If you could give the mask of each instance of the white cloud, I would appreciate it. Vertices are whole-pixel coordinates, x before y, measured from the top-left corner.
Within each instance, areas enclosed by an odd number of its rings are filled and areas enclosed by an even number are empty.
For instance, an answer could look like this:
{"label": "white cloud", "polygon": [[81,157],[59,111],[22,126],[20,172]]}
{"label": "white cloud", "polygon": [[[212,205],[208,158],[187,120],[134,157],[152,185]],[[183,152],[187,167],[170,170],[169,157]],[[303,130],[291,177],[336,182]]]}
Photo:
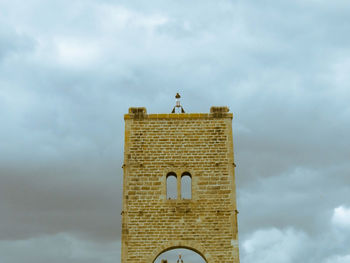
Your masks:
{"label": "white cloud", "polygon": [[350,261],[350,254],[346,255],[338,255],[330,257],[324,262],[326,263],[349,263]]}
{"label": "white cloud", "polygon": [[348,84],[350,81],[350,54],[344,53],[345,52],[340,52],[339,57],[330,68],[331,70],[331,76],[332,80],[336,85],[337,88],[343,93],[348,94]]}
{"label": "white cloud", "polygon": [[336,226],[345,227],[349,227],[350,229],[350,208],[345,207],[343,206],[339,206],[334,209],[332,219],[332,223],[336,225]]}
{"label": "white cloud", "polygon": [[305,233],[296,231],[291,228],[285,230],[281,230],[276,228],[267,229],[259,230],[255,232],[243,242],[242,249],[242,262],[249,263],[272,263],[270,262],[289,263],[296,262],[297,257],[306,250],[307,250],[308,238]]}
{"label": "white cloud", "polygon": [[106,30],[120,30],[128,28],[133,29],[141,28],[149,30],[154,30],[158,26],[165,24],[169,20],[166,16],[158,14],[146,14],[129,9],[121,6],[104,4],[99,6],[97,10],[97,15],[102,19],[100,20],[102,27]]}
{"label": "white cloud", "polygon": [[58,59],[59,62],[65,65],[72,66],[84,66],[93,64],[99,57],[101,52],[98,45],[90,40],[86,39],[61,38],[60,38],[56,38],[54,42],[56,47]]}

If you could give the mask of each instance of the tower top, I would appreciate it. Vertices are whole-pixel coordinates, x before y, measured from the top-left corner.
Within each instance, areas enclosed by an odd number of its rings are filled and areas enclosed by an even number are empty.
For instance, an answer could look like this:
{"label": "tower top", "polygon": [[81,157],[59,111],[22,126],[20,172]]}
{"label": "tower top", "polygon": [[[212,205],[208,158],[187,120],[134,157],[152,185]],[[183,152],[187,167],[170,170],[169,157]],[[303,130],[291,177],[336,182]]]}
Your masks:
{"label": "tower top", "polygon": [[[226,106],[212,106],[210,109],[210,113],[186,113],[184,112],[180,114],[176,114],[172,113],[168,114],[147,114],[147,111],[145,107],[133,107],[129,108],[128,114],[125,114],[124,117],[125,121],[127,119],[197,119],[220,118],[233,118],[233,114],[229,112],[229,108]],[[176,105],[174,108],[175,109]]]}

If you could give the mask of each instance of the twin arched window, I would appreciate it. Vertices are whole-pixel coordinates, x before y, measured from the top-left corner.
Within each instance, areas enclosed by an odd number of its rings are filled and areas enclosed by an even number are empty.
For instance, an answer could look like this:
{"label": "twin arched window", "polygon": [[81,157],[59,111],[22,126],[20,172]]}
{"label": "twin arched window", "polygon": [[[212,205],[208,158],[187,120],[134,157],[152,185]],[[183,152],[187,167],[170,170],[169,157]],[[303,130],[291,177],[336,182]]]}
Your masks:
{"label": "twin arched window", "polygon": [[190,172],[183,172],[180,178],[177,177],[176,173],[172,172],[169,172],[166,177],[166,187],[167,199],[177,199],[179,194],[181,199],[191,199],[192,197],[192,178]]}

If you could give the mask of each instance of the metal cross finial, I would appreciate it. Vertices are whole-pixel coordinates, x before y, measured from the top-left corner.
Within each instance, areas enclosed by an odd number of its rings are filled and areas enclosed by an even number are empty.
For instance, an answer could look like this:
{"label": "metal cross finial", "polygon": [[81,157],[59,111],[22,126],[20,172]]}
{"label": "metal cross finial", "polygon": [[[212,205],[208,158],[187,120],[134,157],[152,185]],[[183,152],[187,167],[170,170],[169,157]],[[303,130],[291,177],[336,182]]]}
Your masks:
{"label": "metal cross finial", "polygon": [[173,109],[171,113],[176,113],[176,109],[178,109],[178,113],[180,113],[180,109],[181,109],[181,113],[185,113],[184,109],[183,108],[180,103],[180,99],[181,97],[179,93],[178,92],[175,96],[176,100],[176,104]]}

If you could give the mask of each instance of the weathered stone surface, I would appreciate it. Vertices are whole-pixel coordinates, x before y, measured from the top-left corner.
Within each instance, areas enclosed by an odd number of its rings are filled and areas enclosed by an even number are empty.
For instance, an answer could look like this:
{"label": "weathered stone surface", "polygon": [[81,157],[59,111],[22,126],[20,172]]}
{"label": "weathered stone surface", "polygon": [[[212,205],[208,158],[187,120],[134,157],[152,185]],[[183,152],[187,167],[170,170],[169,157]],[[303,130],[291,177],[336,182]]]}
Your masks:
{"label": "weathered stone surface", "polygon": [[[125,127],[124,174],[122,224],[122,263],[152,263],[159,254],[171,248],[185,247],[200,253],[210,263],[239,262],[237,219],[232,130],[232,113],[228,113],[228,107],[211,107],[211,114],[147,114],[145,108],[129,108],[129,114],[124,115]],[[166,177],[169,172],[176,172],[178,196],[176,200],[166,200]],[[192,198],[188,200],[181,199],[181,175],[185,172],[190,173],[192,178]]]}

